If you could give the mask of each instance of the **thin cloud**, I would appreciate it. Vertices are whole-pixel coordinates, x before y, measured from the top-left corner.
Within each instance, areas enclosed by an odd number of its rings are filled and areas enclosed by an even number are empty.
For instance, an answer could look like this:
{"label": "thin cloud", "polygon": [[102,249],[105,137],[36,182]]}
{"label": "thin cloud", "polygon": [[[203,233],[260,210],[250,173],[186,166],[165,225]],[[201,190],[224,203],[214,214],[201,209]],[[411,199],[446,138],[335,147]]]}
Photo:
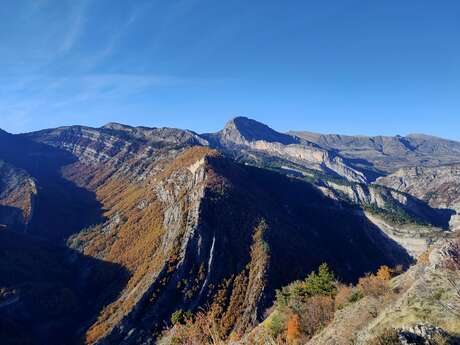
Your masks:
{"label": "thin cloud", "polygon": [[87,4],[87,0],[82,0],[77,2],[77,5],[75,5],[71,14],[70,19],[69,28],[65,35],[60,51],[65,53],[71,50],[76,44],[80,36],[84,29],[85,21],[85,15]]}
{"label": "thin cloud", "polygon": [[80,61],[80,67],[86,70],[90,70],[94,68],[99,64],[111,56],[115,53],[118,47],[120,42],[125,34],[131,26],[134,26],[137,21],[145,14],[152,5],[151,3],[149,3],[139,6],[133,7],[131,11],[124,22],[117,27],[116,30],[113,30],[110,36],[100,50]]}

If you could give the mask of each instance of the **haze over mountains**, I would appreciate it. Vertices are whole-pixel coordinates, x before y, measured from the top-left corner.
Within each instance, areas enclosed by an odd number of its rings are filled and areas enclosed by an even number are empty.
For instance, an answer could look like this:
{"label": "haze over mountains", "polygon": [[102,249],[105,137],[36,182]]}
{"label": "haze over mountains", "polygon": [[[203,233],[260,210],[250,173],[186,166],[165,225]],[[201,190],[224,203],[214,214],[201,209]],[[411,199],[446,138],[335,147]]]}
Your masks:
{"label": "haze over mountains", "polygon": [[0,131],[0,305],[1,337],[13,344],[152,344],[177,309],[195,311],[208,306],[220,306],[220,327],[227,333],[245,334],[258,324],[274,301],[276,289],[306,276],[326,261],[343,282],[352,283],[368,272],[374,272],[382,265],[407,267],[432,244],[459,228],[460,188],[458,168],[460,164],[460,143],[430,136],[378,137],[323,135],[300,131],[280,133],[261,123],[244,117],[231,119],[218,133],[199,134],[183,129],[134,127],[112,122],[100,128],[70,126],[17,135]]}

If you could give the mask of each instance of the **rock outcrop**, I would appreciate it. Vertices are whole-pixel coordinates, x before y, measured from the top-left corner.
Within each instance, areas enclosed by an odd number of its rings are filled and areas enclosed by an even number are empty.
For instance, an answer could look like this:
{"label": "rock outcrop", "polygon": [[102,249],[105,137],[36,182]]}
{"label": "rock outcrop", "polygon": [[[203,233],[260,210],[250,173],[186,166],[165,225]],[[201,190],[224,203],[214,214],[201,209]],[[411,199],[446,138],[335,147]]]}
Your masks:
{"label": "rock outcrop", "polygon": [[[36,209],[34,234],[55,242],[54,232],[62,231],[58,223],[39,221],[53,204],[68,209],[67,219],[72,219],[72,209],[67,208],[66,196],[55,192],[52,182],[61,181],[57,186],[65,186],[75,202],[80,199],[81,193],[93,195],[99,204],[100,220],[82,223],[78,231],[64,232],[70,246],[82,254],[123,268],[130,276],[116,299],[101,308],[97,321],[93,322],[86,334],[87,343],[112,343],[126,339],[126,344],[150,343],[172,313],[179,308],[195,310],[206,305],[221,304],[223,327],[242,331],[255,324],[273,299],[275,289],[305,275],[323,261],[328,261],[343,279],[351,281],[384,263],[391,265],[399,263],[408,264],[411,260],[406,251],[382,233],[360,214],[351,213],[337,201],[326,197],[315,187],[305,182],[262,169],[239,164],[204,146],[207,142],[188,132],[175,130],[136,129],[112,124],[100,129],[76,126],[38,132],[13,138],[24,143],[20,148],[26,156],[36,152],[50,161],[43,159],[39,168],[34,170],[29,161],[15,161],[6,151],[5,156],[31,173],[45,196],[52,197],[55,202]],[[297,261],[299,266],[286,268],[286,263]],[[41,229],[48,224],[46,233]]]}
{"label": "rock outcrop", "polygon": [[[20,135],[0,134],[0,223],[8,227],[0,233],[9,237],[14,226],[28,231],[0,243],[0,252],[20,252],[14,241],[24,239],[32,257],[39,258],[38,265],[46,265],[47,260],[60,261],[57,269],[42,273],[51,282],[46,291],[64,288],[77,305],[90,294],[88,311],[69,315],[62,324],[57,321],[63,314],[46,315],[33,326],[24,314],[25,306],[12,301],[22,296],[21,281],[33,280],[26,293],[42,298],[41,281],[24,274],[13,279],[11,272],[0,288],[8,287],[1,305],[19,316],[15,324],[22,322],[39,335],[49,324],[59,334],[69,327],[69,343],[77,343],[82,339],[89,344],[153,344],[158,333],[169,321],[173,312],[179,309],[195,311],[206,306],[219,307],[221,328],[227,332],[245,332],[257,323],[273,301],[276,289],[308,274],[326,261],[344,282],[355,282],[357,278],[382,266],[409,265],[441,231],[424,225],[441,223],[438,212],[428,205],[441,206],[432,199],[418,200],[419,195],[388,183],[386,187],[368,184],[369,171],[336,149],[299,136],[279,133],[260,123],[246,118],[235,118],[220,133],[201,135],[181,129],[134,127],[113,123],[97,128],[78,126],[64,127]],[[409,223],[396,224],[387,221],[402,218]],[[39,339],[53,345],[59,342],[45,337]],[[19,209],[13,213],[4,207]],[[21,292],[11,298],[14,289]],[[24,269],[32,267],[29,259]],[[64,279],[63,286],[55,287]]]}
{"label": "rock outcrop", "polygon": [[400,169],[394,173],[385,177],[379,178],[375,183],[387,186],[392,188],[412,195],[428,202],[434,207],[441,208],[448,208],[460,202],[460,164],[452,164],[433,167],[418,166],[405,168]]}
{"label": "rock outcrop", "polygon": [[27,228],[32,219],[34,211],[34,206],[36,198],[37,190],[36,184],[33,178],[23,170],[15,167],[5,162],[0,160],[0,224],[19,231],[27,231]]}
{"label": "rock outcrop", "polygon": [[394,329],[399,336],[401,344],[439,344],[442,339],[447,344],[457,344],[459,340],[456,336],[460,333],[460,289],[458,283],[460,276],[460,264],[452,266],[452,261],[456,261],[460,252],[458,239],[441,240],[431,247],[424,259],[420,261],[406,272],[390,281],[391,291],[384,296],[368,296],[336,312],[334,320],[307,344],[312,345],[332,345],[343,344],[348,342],[360,345],[368,344],[377,336],[390,329]]}
{"label": "rock outcrop", "polygon": [[451,164],[442,166],[430,167],[425,167],[421,166],[404,168],[397,171],[393,174],[378,179],[376,183],[382,185],[407,193],[427,202],[433,207],[443,209],[452,210],[450,225],[453,230],[460,229],[460,216],[457,214],[460,213],[460,164]]}
{"label": "rock outcrop", "polygon": [[[344,280],[354,280],[361,274],[377,267],[376,262],[382,260],[392,265],[398,262],[409,263],[410,259],[403,249],[384,235],[361,216],[351,214],[323,196],[320,192],[302,182],[260,169],[237,164],[220,156],[207,155],[190,165],[189,157],[194,151],[187,151],[178,160],[188,163],[179,167],[165,180],[167,188],[157,181],[155,191],[164,205],[163,235],[159,240],[162,256],[166,258],[175,257],[175,261],[165,260],[156,278],[140,297],[133,310],[114,329],[103,343],[139,344],[148,342],[155,335],[151,331],[178,309],[191,310],[207,304],[219,303],[223,310],[223,328],[228,327],[228,331],[236,330],[243,331],[257,322],[274,298],[274,290],[289,282],[305,275],[322,261],[328,261]],[[188,216],[184,217],[181,201],[176,198],[181,195],[186,195]],[[294,269],[286,270],[285,263],[295,260],[299,265]],[[177,248],[169,248],[164,256],[165,244],[177,243]],[[187,188],[187,194],[183,194],[183,188]],[[136,294],[140,289],[135,287]]]}
{"label": "rock outcrop", "polygon": [[347,180],[357,182],[366,182],[366,178],[364,174],[348,165],[344,159],[332,151],[323,148],[313,143],[295,136],[279,133],[265,125],[253,120],[243,117],[237,117],[227,123],[224,129],[218,133],[204,136],[216,147],[227,151],[235,156],[240,156],[243,154],[250,156],[266,155],[284,160],[289,162],[293,162],[304,168],[320,171],[339,176]]}
{"label": "rock outcrop", "polygon": [[374,170],[377,174],[383,175],[395,172],[397,169],[410,166],[435,166],[460,162],[460,143],[455,141],[440,138],[421,134],[413,134],[405,137],[399,136],[392,137],[386,136],[378,136],[374,137],[362,136],[354,136],[338,135],[334,134],[326,135],[308,132],[294,131],[290,133],[327,149],[335,150],[342,156],[355,161],[357,168]]}

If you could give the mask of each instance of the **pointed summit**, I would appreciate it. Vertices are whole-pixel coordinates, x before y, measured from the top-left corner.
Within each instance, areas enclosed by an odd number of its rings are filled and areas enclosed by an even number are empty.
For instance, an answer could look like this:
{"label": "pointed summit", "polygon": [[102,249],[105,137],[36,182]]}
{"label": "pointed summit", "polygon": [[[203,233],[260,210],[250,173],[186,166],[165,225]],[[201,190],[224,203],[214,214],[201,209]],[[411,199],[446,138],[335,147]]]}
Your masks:
{"label": "pointed summit", "polygon": [[261,140],[269,142],[278,142],[286,145],[290,144],[294,144],[299,142],[297,138],[286,134],[280,133],[272,129],[267,125],[246,117],[235,117],[226,124],[224,128],[220,133],[221,139],[237,144],[241,144],[248,142]]}
{"label": "pointed summit", "polygon": [[105,129],[120,130],[129,130],[134,129],[132,128],[134,127],[123,124],[115,122],[110,122],[101,127],[101,128]]}

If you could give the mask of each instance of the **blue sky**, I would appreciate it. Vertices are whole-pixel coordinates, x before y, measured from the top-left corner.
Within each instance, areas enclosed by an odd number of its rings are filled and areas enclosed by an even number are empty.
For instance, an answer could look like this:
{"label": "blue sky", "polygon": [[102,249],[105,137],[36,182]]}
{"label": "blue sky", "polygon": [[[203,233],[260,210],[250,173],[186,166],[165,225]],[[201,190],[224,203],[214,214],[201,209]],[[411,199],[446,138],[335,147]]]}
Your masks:
{"label": "blue sky", "polygon": [[224,1],[208,0],[15,0],[3,2],[0,13],[0,127],[14,133],[72,124],[99,126],[112,121],[135,125],[189,128],[199,132],[217,131],[231,117],[241,115],[252,117],[282,131],[291,129],[350,134],[390,135],[422,132],[460,140],[460,0],[392,0],[380,1],[358,0],[228,0]]}

